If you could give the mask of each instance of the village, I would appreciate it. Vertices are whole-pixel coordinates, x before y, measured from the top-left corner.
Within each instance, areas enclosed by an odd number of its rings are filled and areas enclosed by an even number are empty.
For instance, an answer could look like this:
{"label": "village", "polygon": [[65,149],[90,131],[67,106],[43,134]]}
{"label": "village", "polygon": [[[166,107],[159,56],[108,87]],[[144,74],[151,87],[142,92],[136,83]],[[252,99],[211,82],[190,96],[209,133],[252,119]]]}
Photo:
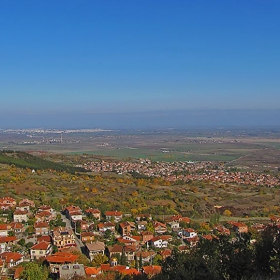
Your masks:
{"label": "village", "polygon": [[[90,208],[82,209],[78,206],[72,205],[67,206],[60,211],[53,209],[51,205],[35,205],[34,201],[25,198],[17,201],[11,197],[4,197],[0,199],[1,218],[0,231],[0,272],[3,277],[9,276],[13,279],[17,280],[21,279],[21,274],[24,270],[23,264],[27,262],[38,262],[46,264],[53,279],[71,279],[76,276],[92,278],[111,272],[117,272],[122,275],[145,275],[148,279],[161,272],[161,263],[175,251],[187,252],[201,240],[205,239],[210,240],[217,239],[222,235],[230,236],[231,240],[235,240],[245,233],[251,232],[255,233],[263,231],[269,226],[280,225],[280,217],[271,216],[269,224],[255,223],[249,225],[243,222],[229,220],[220,224],[218,220],[213,223],[205,222],[196,223],[188,217],[180,215],[167,216],[164,220],[157,219],[149,214],[141,214],[123,213],[110,208],[102,214],[99,209]],[[251,234],[250,242],[254,242],[254,234]]]}
{"label": "village", "polygon": [[115,172],[119,174],[130,173],[137,173],[149,177],[159,177],[171,182],[180,181],[188,182],[189,181],[208,181],[224,183],[229,183],[272,187],[280,185],[280,179],[272,174],[251,172],[251,171],[244,172],[227,170],[223,163],[218,164],[213,162],[192,162],[188,161],[184,162],[152,162],[148,159],[141,159],[137,162],[117,161],[93,161],[86,164],[83,167],[88,170],[96,172]]}

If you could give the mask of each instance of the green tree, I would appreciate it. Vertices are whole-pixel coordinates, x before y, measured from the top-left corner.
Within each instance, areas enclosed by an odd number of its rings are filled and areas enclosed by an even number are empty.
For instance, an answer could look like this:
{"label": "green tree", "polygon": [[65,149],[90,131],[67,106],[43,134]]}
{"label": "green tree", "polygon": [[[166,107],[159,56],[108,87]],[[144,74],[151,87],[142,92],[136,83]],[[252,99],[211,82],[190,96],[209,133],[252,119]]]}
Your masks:
{"label": "green tree", "polygon": [[124,250],[121,255],[120,262],[121,265],[127,265],[127,260]]}
{"label": "green tree", "polygon": [[18,245],[23,246],[25,245],[25,239],[23,238],[18,241]]}
{"label": "green tree", "polygon": [[36,263],[32,262],[31,262],[26,265],[24,270],[21,275],[21,279],[26,280],[47,280],[48,278],[48,274],[49,274],[48,270],[45,266],[41,266]]}
{"label": "green tree", "polygon": [[142,254],[140,254],[139,261],[139,268],[142,269],[143,265],[143,261]]}
{"label": "green tree", "polygon": [[278,231],[279,230],[275,227],[268,227],[260,236],[257,242],[255,247],[256,251],[256,265],[261,273],[269,274],[270,275],[280,270],[279,266],[280,258],[280,239]]}
{"label": "green tree", "polygon": [[162,257],[160,254],[156,254],[154,258],[153,259],[153,265],[162,265],[163,258]]}

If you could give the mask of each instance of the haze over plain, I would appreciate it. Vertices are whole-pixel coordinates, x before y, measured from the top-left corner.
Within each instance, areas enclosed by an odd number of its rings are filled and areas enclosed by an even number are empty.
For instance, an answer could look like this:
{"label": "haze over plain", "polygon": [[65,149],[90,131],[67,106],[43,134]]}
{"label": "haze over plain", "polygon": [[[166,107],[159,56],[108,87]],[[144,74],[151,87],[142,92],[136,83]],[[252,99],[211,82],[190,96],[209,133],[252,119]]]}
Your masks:
{"label": "haze over plain", "polygon": [[279,34],[280,18],[280,2],[275,0],[265,1],[164,1],[127,1],[74,1],[70,0],[54,1],[14,1],[2,0],[0,4],[0,23],[2,27],[0,39],[1,50],[0,55],[0,128],[15,127],[44,127],[67,128],[93,127],[114,128],[141,128],[207,126],[277,126],[280,115],[280,38]]}

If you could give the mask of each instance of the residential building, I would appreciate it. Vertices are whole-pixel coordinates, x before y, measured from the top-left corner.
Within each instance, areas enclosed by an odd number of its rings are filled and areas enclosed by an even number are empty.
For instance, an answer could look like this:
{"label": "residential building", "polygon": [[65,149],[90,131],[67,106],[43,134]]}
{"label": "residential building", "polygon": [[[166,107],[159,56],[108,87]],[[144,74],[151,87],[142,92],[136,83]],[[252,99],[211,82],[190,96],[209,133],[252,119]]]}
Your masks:
{"label": "residential building", "polygon": [[166,233],[167,232],[167,228],[166,224],[156,221],[153,224],[154,229],[155,233],[160,234]]}
{"label": "residential building", "polygon": [[57,246],[59,249],[67,247],[76,246],[75,237],[75,236],[72,230],[64,227],[58,227],[53,230],[51,234],[53,243],[53,245]]}
{"label": "residential building", "polygon": [[86,276],[85,269],[83,264],[64,264],[58,266],[58,271],[59,279],[76,279],[77,277],[82,278]]}
{"label": "residential building", "polygon": [[38,222],[34,224],[35,234],[37,236],[44,235],[42,236],[46,235],[49,235],[50,229],[49,223],[45,222]]}
{"label": "residential building", "polygon": [[30,252],[30,254],[31,260],[36,259],[37,259],[48,256],[49,255],[52,253],[52,247],[51,243],[43,241],[31,247]]}
{"label": "residential building", "polygon": [[0,254],[0,259],[2,259],[4,263],[7,268],[11,268],[18,265],[23,262],[23,255],[20,254],[16,252],[4,252]]}
{"label": "residential building", "polygon": [[14,222],[19,222],[19,223],[23,222],[27,222],[28,220],[28,211],[24,210],[25,211],[22,211],[18,209],[16,210],[15,210],[13,214],[13,218]]}
{"label": "residential building", "polygon": [[105,212],[106,220],[117,222],[120,222],[123,217],[123,216],[122,212],[116,211],[107,211]]}
{"label": "residential building", "polygon": [[0,237],[7,236],[8,236],[8,232],[11,230],[11,225],[7,224],[0,224]]}
{"label": "residential building", "polygon": [[127,222],[123,222],[119,224],[120,229],[120,233],[124,236],[126,235],[130,235],[132,231],[135,231],[136,229],[135,223],[133,222],[125,221]]}
{"label": "residential building", "polygon": [[157,236],[153,238],[149,241],[150,246],[152,246],[158,248],[164,248],[168,247],[168,243],[169,244],[167,240],[162,239],[160,236]]}
{"label": "residential building", "polygon": [[16,204],[16,200],[10,197],[2,197],[4,198],[0,198],[0,209],[5,210],[7,210],[16,206],[17,202]]}
{"label": "residential building", "polygon": [[61,252],[57,252],[54,254],[50,255],[46,257],[46,261],[49,263],[51,271],[54,273],[57,273],[59,269],[59,266],[65,264],[72,264],[76,263],[77,259],[78,259],[78,255],[73,255],[75,254]]}
{"label": "residential building", "polygon": [[108,230],[113,231],[111,232],[115,232],[115,224],[111,222],[107,222],[103,223],[99,223],[97,226],[100,232],[104,233],[105,232]]}
{"label": "residential building", "polygon": [[0,238],[0,253],[8,251],[10,251],[15,244],[16,246],[17,238],[14,236],[9,236],[3,237],[5,236],[1,237]]}
{"label": "residential building", "polygon": [[185,228],[187,229],[183,229],[182,234],[183,237],[186,238],[193,238],[197,236],[197,233],[194,229],[190,228]]}
{"label": "residential building", "polygon": [[94,241],[95,237],[94,233],[90,232],[82,232],[81,235],[81,241],[84,243],[90,243]]}
{"label": "residential building", "polygon": [[95,255],[100,254],[104,255],[105,250],[105,246],[104,242],[97,241],[95,242],[85,244],[86,252],[91,261],[94,259]]}
{"label": "residential building", "polygon": [[148,231],[143,231],[145,232],[141,232],[142,240],[142,244],[145,244],[153,238],[154,238],[154,237],[153,233],[152,233]]}
{"label": "residential building", "polygon": [[91,208],[87,208],[89,209],[85,210],[85,213],[90,216],[94,217],[96,220],[100,220],[101,218],[101,214],[100,210]]}

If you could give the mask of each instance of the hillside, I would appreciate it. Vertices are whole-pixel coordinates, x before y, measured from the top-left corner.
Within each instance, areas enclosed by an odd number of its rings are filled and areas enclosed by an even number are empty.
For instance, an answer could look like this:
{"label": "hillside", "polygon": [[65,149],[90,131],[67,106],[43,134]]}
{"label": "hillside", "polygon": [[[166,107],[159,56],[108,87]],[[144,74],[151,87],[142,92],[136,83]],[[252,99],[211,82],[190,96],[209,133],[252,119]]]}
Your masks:
{"label": "hillside", "polygon": [[84,169],[57,163],[34,156],[25,152],[19,151],[6,150],[4,151],[0,151],[0,163],[5,164],[14,165],[17,167],[24,168],[28,168],[38,170],[47,170],[49,169],[59,171],[63,171],[71,173],[86,171]]}

